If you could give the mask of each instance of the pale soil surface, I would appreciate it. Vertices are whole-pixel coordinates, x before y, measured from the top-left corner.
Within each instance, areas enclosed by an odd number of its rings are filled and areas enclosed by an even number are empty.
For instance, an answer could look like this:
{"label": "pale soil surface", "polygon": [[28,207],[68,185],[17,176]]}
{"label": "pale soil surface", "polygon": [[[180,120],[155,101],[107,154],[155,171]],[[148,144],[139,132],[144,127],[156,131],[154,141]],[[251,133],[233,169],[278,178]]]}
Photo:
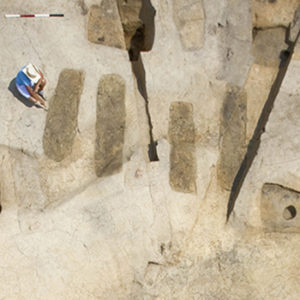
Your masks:
{"label": "pale soil surface", "polygon": [[[300,25],[300,0],[194,0],[123,0],[16,0],[0,2],[0,59],[0,201],[2,208],[0,215],[0,299],[58,299],[163,299],[238,300],[283,299],[298,300],[300,296],[300,170],[299,166],[300,132],[300,46],[294,44]],[[39,66],[47,78],[45,94],[50,107],[47,113],[20,98],[14,88],[14,79],[19,69],[30,61]],[[6,19],[4,13],[65,13],[64,18]],[[295,45],[295,54],[289,56]]]}

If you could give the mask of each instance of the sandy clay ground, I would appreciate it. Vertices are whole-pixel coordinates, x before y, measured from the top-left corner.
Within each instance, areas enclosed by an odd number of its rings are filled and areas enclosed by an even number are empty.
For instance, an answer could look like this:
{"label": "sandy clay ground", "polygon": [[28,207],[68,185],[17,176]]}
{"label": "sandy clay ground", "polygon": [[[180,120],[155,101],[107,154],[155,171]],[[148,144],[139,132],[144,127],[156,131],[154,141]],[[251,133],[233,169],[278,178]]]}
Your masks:
{"label": "sandy clay ground", "polygon": [[[300,133],[300,60],[300,48],[296,41],[299,25],[299,0],[264,1],[260,0],[43,0],[1,0],[0,6],[0,201],[2,208],[0,215],[0,300],[95,299],[235,300],[285,299],[296,300],[300,298],[300,215],[300,172],[299,165]],[[50,107],[47,112],[20,98],[14,87],[14,79],[19,69],[31,61],[42,69],[48,81],[44,92]],[[4,13],[64,13],[64,18],[6,19]]]}

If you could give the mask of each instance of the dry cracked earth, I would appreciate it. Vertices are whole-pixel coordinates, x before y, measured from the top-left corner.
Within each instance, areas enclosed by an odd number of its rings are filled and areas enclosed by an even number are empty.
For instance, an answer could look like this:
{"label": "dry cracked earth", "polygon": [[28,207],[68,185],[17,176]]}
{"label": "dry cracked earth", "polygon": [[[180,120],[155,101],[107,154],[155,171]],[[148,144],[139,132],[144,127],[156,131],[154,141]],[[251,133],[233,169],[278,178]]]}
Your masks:
{"label": "dry cracked earth", "polygon": [[[300,133],[300,0],[60,0],[46,1],[17,0],[10,2],[1,1],[0,34],[2,45],[0,52],[0,204],[0,299],[123,299],[238,300],[283,299],[298,300],[300,296],[300,169],[299,165]],[[17,71],[28,62],[35,63],[43,70],[48,81],[45,92],[49,105],[48,112],[33,106],[18,95],[14,84]],[[64,18],[6,19],[4,13],[64,13]]]}

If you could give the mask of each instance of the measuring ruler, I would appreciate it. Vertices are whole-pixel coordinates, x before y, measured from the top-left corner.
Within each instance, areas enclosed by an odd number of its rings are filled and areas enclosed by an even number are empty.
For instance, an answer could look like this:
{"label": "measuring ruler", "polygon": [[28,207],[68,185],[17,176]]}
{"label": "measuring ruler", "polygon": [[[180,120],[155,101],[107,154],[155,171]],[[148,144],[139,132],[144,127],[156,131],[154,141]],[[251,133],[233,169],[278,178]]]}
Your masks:
{"label": "measuring ruler", "polygon": [[64,14],[5,14],[5,17],[8,18],[35,18],[35,17],[39,18],[54,17],[64,17]]}

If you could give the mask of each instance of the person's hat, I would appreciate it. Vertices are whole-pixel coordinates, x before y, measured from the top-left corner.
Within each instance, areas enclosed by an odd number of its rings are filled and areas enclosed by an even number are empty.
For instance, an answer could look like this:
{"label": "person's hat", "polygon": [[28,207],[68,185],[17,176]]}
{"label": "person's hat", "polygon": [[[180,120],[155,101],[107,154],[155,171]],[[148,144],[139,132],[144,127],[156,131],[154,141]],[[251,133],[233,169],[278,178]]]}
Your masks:
{"label": "person's hat", "polygon": [[30,79],[35,83],[37,83],[40,78],[40,75],[38,71],[38,68],[34,65],[30,63],[31,64],[29,64],[24,68],[24,72],[29,78]]}

